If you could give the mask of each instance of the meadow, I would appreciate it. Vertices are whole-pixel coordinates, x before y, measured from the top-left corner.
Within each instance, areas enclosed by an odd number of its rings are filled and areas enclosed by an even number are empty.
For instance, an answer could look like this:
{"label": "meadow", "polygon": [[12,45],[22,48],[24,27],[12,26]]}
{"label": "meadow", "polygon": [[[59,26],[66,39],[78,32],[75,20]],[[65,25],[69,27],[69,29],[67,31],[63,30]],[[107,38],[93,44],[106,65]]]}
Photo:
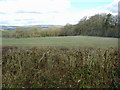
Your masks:
{"label": "meadow", "polygon": [[25,47],[35,47],[33,46],[42,47],[46,47],[50,46],[55,47],[70,47],[68,48],[77,47],[86,47],[101,48],[111,48],[109,47],[117,48],[118,46],[118,38],[111,38],[103,37],[87,36],[61,36],[57,37],[43,37],[27,38],[3,38],[2,41],[2,45],[5,46],[10,46]]}

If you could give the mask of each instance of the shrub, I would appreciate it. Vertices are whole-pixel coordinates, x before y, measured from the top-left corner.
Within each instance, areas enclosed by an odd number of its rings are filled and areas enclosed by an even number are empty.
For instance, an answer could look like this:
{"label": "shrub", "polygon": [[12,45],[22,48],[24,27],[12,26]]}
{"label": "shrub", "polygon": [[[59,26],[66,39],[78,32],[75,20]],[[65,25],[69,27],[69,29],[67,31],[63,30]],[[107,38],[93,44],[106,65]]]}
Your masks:
{"label": "shrub", "polygon": [[53,47],[43,48],[37,48],[37,47],[26,49],[10,47],[4,47],[3,50],[3,58],[2,56],[3,63],[2,67],[3,71],[2,82],[3,88],[54,88],[119,88],[120,84],[119,79],[120,74],[119,73],[120,69],[119,64],[120,66],[120,53],[117,49],[111,48],[105,50],[105,49],[84,48],[57,48]]}

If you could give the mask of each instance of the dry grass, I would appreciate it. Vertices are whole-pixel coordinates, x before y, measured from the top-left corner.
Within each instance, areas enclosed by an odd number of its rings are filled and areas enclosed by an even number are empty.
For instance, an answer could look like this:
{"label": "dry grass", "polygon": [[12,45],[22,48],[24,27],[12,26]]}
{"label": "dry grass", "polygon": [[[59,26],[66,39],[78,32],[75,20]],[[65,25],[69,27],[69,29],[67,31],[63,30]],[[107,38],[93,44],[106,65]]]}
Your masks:
{"label": "dry grass", "polygon": [[3,68],[2,75],[3,82],[2,84],[4,88],[55,88],[120,88],[120,77],[119,79],[120,73],[119,75],[120,69],[120,62],[119,57],[120,59],[120,53],[117,49],[113,48],[106,49],[82,48],[71,48],[73,49],[67,48],[36,48],[36,47],[28,49],[21,49],[9,47],[4,47],[3,50],[3,58],[2,56],[3,63],[2,70]]}

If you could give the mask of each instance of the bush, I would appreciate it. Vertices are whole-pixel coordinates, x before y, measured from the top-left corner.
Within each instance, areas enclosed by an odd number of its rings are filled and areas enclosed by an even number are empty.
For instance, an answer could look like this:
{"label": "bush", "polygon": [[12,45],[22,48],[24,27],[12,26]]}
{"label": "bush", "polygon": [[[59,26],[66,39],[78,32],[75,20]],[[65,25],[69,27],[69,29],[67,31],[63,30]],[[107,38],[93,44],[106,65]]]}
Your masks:
{"label": "bush", "polygon": [[111,48],[104,50],[104,49],[84,48],[57,48],[53,47],[43,48],[36,48],[36,47],[28,49],[24,49],[8,47],[4,47],[3,50],[3,54],[2,59],[3,63],[2,68],[3,69],[2,74],[2,82],[3,88],[120,88],[120,84],[119,79],[120,74],[119,73],[120,69],[119,64],[120,66],[120,53],[117,49]]}

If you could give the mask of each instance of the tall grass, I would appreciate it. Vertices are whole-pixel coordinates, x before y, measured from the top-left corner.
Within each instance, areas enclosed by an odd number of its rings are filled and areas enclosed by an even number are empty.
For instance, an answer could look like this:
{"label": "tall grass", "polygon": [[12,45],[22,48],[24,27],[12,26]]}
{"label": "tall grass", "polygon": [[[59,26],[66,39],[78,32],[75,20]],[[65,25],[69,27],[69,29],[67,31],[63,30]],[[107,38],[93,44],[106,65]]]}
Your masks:
{"label": "tall grass", "polygon": [[3,88],[120,88],[120,77],[119,79],[120,73],[119,75],[120,69],[120,62],[119,57],[120,59],[120,53],[117,49],[113,48],[105,49],[83,48],[71,48],[73,49],[67,48],[49,48],[51,47],[45,48],[38,48],[36,47],[28,49],[18,49],[16,46],[15,48],[9,47],[3,47],[3,58],[2,56],[3,63],[2,67],[3,71],[2,72],[3,78],[2,76],[3,81],[2,82]]}

